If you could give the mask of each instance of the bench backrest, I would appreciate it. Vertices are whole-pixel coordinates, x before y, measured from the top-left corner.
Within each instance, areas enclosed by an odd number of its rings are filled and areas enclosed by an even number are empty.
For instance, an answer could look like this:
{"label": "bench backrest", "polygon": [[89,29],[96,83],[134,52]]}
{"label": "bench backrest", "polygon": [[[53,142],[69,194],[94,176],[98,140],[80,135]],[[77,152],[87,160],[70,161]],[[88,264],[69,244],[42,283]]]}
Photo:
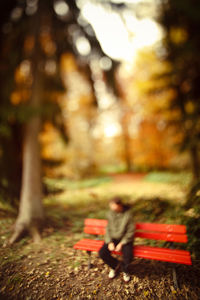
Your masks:
{"label": "bench backrest", "polygon": [[[136,237],[157,240],[161,240],[165,241],[174,242],[186,243],[187,241],[186,226],[184,225],[165,224],[147,223],[136,223],[135,226],[135,230],[134,237]],[[101,219],[89,219],[89,218],[84,220],[84,232],[88,234],[100,235],[104,235],[106,230],[107,222],[107,220]]]}

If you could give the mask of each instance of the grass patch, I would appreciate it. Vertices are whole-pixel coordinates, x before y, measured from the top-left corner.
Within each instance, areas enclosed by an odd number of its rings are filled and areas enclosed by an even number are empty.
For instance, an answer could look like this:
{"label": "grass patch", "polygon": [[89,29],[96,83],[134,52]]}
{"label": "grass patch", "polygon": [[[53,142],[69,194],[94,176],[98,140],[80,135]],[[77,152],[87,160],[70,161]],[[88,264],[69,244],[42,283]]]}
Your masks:
{"label": "grass patch", "polygon": [[54,192],[64,190],[72,190],[83,189],[93,187],[95,187],[99,185],[107,183],[112,181],[112,178],[110,177],[96,177],[98,178],[93,178],[82,180],[71,180],[64,178],[60,179],[48,178],[44,178],[44,183],[49,193],[50,192]]}
{"label": "grass patch", "polygon": [[151,172],[144,177],[144,180],[150,182],[167,183],[171,183],[183,185],[187,185],[187,186],[191,183],[192,179],[192,174],[189,172],[173,173],[175,172],[159,172],[153,171],[155,172]]}
{"label": "grass patch", "polygon": [[116,164],[112,165],[105,165],[101,166],[99,171],[103,174],[119,173],[123,173],[127,171],[127,167],[126,164]]}
{"label": "grass patch", "polygon": [[171,223],[178,223],[178,220],[181,219],[182,215],[183,215],[183,211],[182,207],[171,202],[166,199],[160,198],[141,198],[134,202],[132,206],[132,209],[135,222],[156,222],[161,223],[161,222],[170,224]]}

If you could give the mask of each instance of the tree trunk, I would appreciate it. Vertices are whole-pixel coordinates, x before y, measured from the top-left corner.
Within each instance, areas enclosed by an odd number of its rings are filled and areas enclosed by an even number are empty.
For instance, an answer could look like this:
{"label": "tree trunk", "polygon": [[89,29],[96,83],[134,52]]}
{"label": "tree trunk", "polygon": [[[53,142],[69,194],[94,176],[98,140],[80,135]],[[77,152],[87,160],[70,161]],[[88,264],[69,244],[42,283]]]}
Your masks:
{"label": "tree trunk", "polygon": [[28,233],[32,236],[34,241],[38,242],[41,238],[40,234],[44,219],[44,215],[42,201],[42,192],[41,169],[39,135],[41,127],[41,116],[38,110],[41,106],[43,86],[43,75],[41,70],[42,56],[40,41],[40,36],[41,22],[44,10],[43,11],[42,0],[39,4],[38,12],[30,23],[30,27],[34,37],[35,43],[33,54],[31,59],[32,63],[32,71],[33,77],[32,94],[30,100],[30,105],[33,111],[34,115],[28,122],[26,125],[24,138],[22,166],[22,182],[20,200],[19,213],[15,225],[14,232],[8,244],[12,244],[16,241],[21,238],[24,233]]}
{"label": "tree trunk", "polygon": [[38,136],[40,125],[40,121],[38,117],[30,121],[30,122],[27,126],[25,136],[23,154],[23,161],[22,184],[20,202],[19,213],[16,221],[14,233],[10,240],[11,244],[15,242],[25,231],[29,231],[33,237],[34,241],[38,241],[40,237],[39,231],[44,217],[42,203],[41,171],[40,164],[40,152],[39,147]]}
{"label": "tree trunk", "polygon": [[123,105],[122,108],[123,114],[122,116],[121,123],[123,131],[124,143],[124,155],[126,164],[127,172],[131,172],[132,170],[132,165],[130,157],[130,140],[128,126],[130,117],[128,113],[124,110]]}
{"label": "tree trunk", "polygon": [[195,146],[191,147],[190,152],[192,164],[192,168],[193,172],[194,180],[198,180],[200,177],[199,162],[198,151],[198,147],[194,145]]}
{"label": "tree trunk", "polygon": [[[34,241],[38,242],[40,239],[40,235],[41,227],[43,223],[44,219],[44,215],[42,201],[42,193],[41,170],[40,147],[39,140],[39,136],[41,124],[41,117],[38,112],[36,112],[37,115],[33,116],[26,125],[25,132],[23,149],[22,174],[22,185],[21,190],[19,212],[15,225],[14,232],[9,242],[11,244],[20,239],[23,234],[27,232],[32,236]],[[37,110],[40,105],[42,89],[42,77],[37,67],[36,67],[35,71],[34,82],[32,89],[32,95],[30,103],[33,109]]]}

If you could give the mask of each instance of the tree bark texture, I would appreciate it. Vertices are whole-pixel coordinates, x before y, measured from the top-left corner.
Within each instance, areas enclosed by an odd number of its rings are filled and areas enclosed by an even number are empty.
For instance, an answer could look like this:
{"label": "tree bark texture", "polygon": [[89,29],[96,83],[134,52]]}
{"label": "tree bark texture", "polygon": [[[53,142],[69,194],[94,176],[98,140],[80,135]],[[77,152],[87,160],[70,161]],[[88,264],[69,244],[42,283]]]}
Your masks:
{"label": "tree bark texture", "polygon": [[28,121],[25,127],[25,131],[23,147],[22,172],[22,182],[20,199],[19,212],[15,225],[14,233],[9,242],[12,244],[19,239],[26,231],[30,234],[36,242],[40,240],[40,230],[44,220],[44,215],[42,201],[42,191],[41,166],[39,135],[41,127],[41,115],[39,111],[42,102],[43,80],[43,75],[41,69],[42,55],[40,45],[40,26],[41,10],[40,13],[36,16],[32,25],[35,41],[35,45],[32,58],[31,59],[33,68],[32,71],[33,77],[32,94],[30,100],[30,106],[34,114]]}
{"label": "tree bark texture", "polygon": [[[14,243],[25,231],[29,231],[35,241],[38,241],[40,238],[40,229],[43,222],[44,216],[42,202],[42,194],[41,171],[40,146],[39,141],[39,136],[41,125],[41,118],[38,114],[30,119],[26,126],[25,131],[23,150],[22,184],[20,200],[19,213],[16,221],[14,234],[11,238],[10,243]],[[35,82],[33,86],[32,103],[33,107],[38,107],[40,96],[41,98],[41,85],[40,76],[36,75]]]}

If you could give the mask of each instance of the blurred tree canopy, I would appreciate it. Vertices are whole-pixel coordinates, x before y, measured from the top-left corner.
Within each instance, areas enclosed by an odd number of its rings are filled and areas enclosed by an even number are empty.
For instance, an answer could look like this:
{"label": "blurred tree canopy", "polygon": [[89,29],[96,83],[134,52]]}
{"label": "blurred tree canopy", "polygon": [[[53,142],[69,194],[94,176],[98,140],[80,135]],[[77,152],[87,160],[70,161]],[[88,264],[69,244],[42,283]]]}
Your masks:
{"label": "blurred tree canopy", "polygon": [[161,8],[160,22],[164,28],[165,32],[164,46],[166,51],[162,58],[170,63],[170,69],[162,75],[166,78],[166,88],[173,89],[174,93],[171,99],[171,104],[169,108],[171,112],[178,110],[179,112],[179,117],[175,121],[179,125],[179,129],[183,134],[183,138],[181,144],[181,150],[187,150],[190,152],[194,176],[198,179],[200,175],[199,166],[199,154],[200,132],[200,87],[199,83],[200,79],[200,59],[199,55],[200,43],[199,36],[200,14],[200,5],[199,1],[179,0],[169,0],[162,3]]}
{"label": "blurred tree canopy", "polygon": [[[79,175],[88,174],[86,170],[95,171],[96,166],[119,163],[121,170],[132,170],[136,166],[153,168],[158,167],[167,168],[175,153],[170,147],[179,143],[182,150],[189,150],[195,176],[199,178],[199,138],[200,130],[199,115],[200,111],[199,100],[200,92],[199,83],[200,69],[198,29],[200,18],[199,8],[200,4],[196,1],[168,0],[160,3],[161,14],[159,20],[165,31],[164,44],[154,53],[149,52],[141,55],[128,80],[118,76],[119,62],[109,58],[103,51],[93,28],[81,13],[80,1],[50,0],[10,0],[1,2],[0,19],[0,88],[0,103],[1,107],[0,122],[0,201],[10,201],[13,205],[19,202],[19,213],[11,243],[15,241],[26,229],[38,240],[40,227],[44,219],[42,203],[42,175],[46,170],[41,163],[41,157],[58,163],[60,159],[65,159],[65,171],[67,163],[73,174],[75,169]],[[128,3],[109,0],[93,0],[92,2],[100,5],[120,15],[123,21],[123,10],[131,8]],[[68,147],[63,156],[59,155],[63,139],[68,142]],[[143,14],[134,5],[136,14],[140,18]],[[149,78],[157,72],[161,77]],[[100,61],[104,63],[104,68],[100,68]],[[154,91],[154,96],[150,95],[149,90]],[[55,147],[53,152],[52,143]]]}
{"label": "blurred tree canopy", "polygon": [[[59,69],[60,63],[60,59],[63,53],[70,52],[75,56],[78,64],[88,75],[90,81],[93,87],[93,81],[91,72],[88,66],[90,62],[90,58],[94,55],[99,59],[105,56],[90,24],[85,21],[80,22],[81,16],[80,9],[77,4],[77,1],[52,1],[17,0],[15,1],[1,1],[0,41],[1,45],[0,81],[1,87],[1,103],[0,126],[1,150],[0,168],[1,176],[0,183],[2,198],[14,199],[19,197],[19,193],[21,181],[22,157],[22,144],[24,128],[25,123],[35,114],[40,114],[43,119],[50,119],[59,129],[62,135],[66,137],[66,133],[60,121],[60,118],[56,117],[60,110],[57,100],[55,100],[55,91],[64,91],[64,87]],[[29,100],[33,86],[34,66],[37,70],[36,64],[43,70],[42,81],[43,90],[42,101],[37,109],[29,106]],[[83,37],[90,42],[92,52],[85,56],[80,54],[77,48],[76,42],[78,37]],[[118,63],[113,61],[111,69],[106,72],[107,80],[116,92],[114,84],[114,70]],[[119,5],[106,1],[101,5],[111,5],[113,9],[120,10]],[[64,13],[58,9],[60,4],[64,9]]]}
{"label": "blurred tree canopy", "polygon": [[[0,69],[1,89],[0,140],[1,138],[0,161],[1,170],[0,177],[1,198],[5,200],[7,196],[12,201],[20,196],[19,214],[15,226],[15,230],[10,242],[14,243],[26,229],[33,235],[34,239],[39,239],[39,230],[44,218],[42,203],[42,195],[40,149],[39,135],[44,120],[48,120],[61,131],[64,137],[67,133],[61,122],[60,106],[58,104],[58,94],[64,90],[60,69],[60,60],[63,53],[69,52],[75,56],[79,65],[92,81],[92,74],[87,65],[90,61],[90,56],[94,55],[98,58],[105,56],[90,24],[85,22],[80,22],[80,8],[76,1],[46,0],[41,1],[33,0],[18,0],[14,1],[2,1],[0,30],[1,58]],[[76,40],[81,37],[90,43],[92,51],[85,56],[79,51]],[[107,72],[108,82],[115,90],[113,76],[115,63],[113,63],[113,68]],[[119,6],[108,1],[102,4],[111,6],[118,10]],[[58,113],[60,117],[56,117]]]}

